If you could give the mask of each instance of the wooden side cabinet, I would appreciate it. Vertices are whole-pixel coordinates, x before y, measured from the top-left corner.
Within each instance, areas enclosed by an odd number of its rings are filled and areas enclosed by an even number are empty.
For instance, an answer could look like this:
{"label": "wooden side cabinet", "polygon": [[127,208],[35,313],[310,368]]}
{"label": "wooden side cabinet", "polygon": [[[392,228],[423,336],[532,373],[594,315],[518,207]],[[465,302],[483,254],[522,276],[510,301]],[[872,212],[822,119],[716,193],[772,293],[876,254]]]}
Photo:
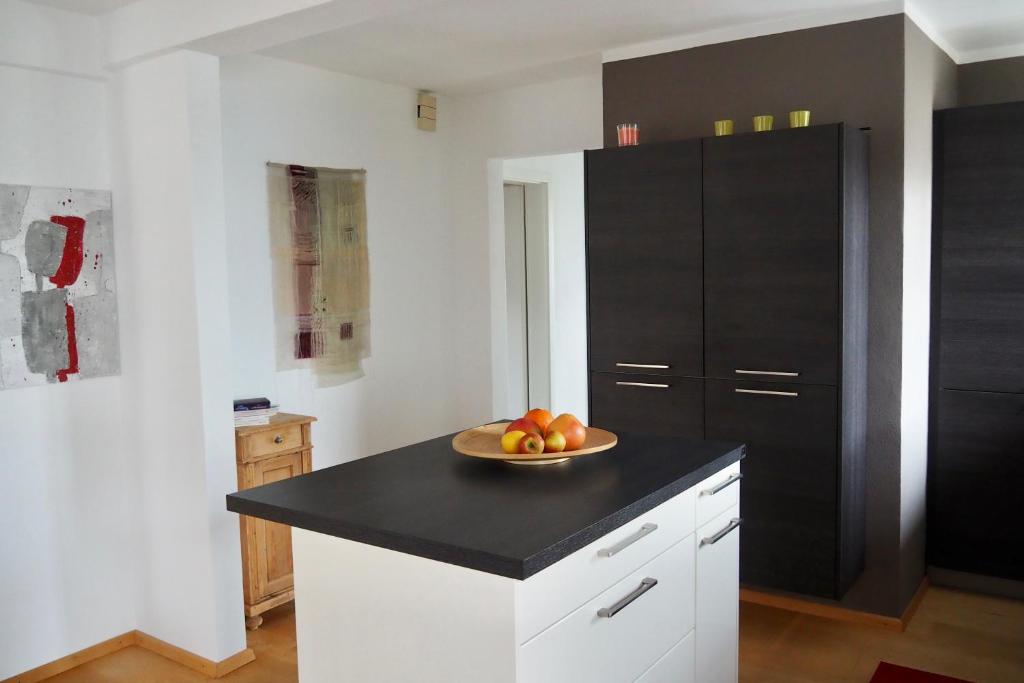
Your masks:
{"label": "wooden side cabinet", "polygon": [[[261,613],[294,599],[291,527],[265,520],[241,515],[240,524],[245,620],[247,629],[254,630],[262,623]],[[236,428],[236,459],[239,491],[307,473],[312,470],[311,424],[316,418],[302,415],[279,413],[266,425]]]}

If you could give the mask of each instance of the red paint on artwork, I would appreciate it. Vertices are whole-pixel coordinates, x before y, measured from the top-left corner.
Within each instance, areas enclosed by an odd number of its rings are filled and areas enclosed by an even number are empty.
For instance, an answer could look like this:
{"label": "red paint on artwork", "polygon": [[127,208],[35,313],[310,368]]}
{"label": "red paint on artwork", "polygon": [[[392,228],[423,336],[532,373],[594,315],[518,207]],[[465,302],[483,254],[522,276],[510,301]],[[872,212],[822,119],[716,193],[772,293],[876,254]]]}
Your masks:
{"label": "red paint on artwork", "polygon": [[69,364],[68,368],[57,371],[56,375],[60,382],[66,382],[69,374],[77,374],[79,371],[79,363],[77,345],[74,308],[70,304],[66,304],[67,349],[68,349]]}
{"label": "red paint on artwork", "polygon": [[55,274],[50,277],[50,281],[59,288],[65,287],[75,282],[80,274],[83,262],[85,219],[75,216],[51,216],[50,221],[66,228],[67,233],[61,262]]}

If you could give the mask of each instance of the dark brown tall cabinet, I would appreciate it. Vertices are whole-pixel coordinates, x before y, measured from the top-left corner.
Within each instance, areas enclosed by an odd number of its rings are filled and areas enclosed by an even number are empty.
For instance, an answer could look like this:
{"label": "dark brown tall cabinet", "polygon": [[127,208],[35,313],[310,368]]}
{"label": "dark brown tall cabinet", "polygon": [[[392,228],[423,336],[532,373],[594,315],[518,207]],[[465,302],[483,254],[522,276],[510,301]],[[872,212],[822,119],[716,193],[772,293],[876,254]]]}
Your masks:
{"label": "dark brown tall cabinet", "polygon": [[[867,135],[840,124],[586,153],[591,387],[591,423],[615,430],[649,431],[745,442],[741,540],[741,579],[745,584],[831,598],[840,598],[863,568],[866,313]],[[630,335],[646,335],[642,344]]]}
{"label": "dark brown tall cabinet", "polygon": [[1024,102],[938,111],[935,115],[933,238],[932,381],[927,540],[929,564],[940,568],[1024,581],[1024,529],[1019,522],[1024,509],[1024,319]]}

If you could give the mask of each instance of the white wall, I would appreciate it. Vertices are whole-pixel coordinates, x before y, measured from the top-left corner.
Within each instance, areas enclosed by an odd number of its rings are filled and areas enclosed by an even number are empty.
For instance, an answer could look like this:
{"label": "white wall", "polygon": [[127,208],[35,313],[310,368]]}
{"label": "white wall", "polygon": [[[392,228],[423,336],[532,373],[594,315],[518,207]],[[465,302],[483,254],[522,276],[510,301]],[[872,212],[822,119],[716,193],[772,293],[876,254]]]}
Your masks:
{"label": "white wall", "polygon": [[[504,179],[546,183],[548,208],[548,245],[546,250],[548,274],[549,352],[550,408],[555,414],[569,412],[588,423],[588,401],[585,226],[584,168],[582,151],[565,154],[505,160],[503,164]],[[510,370],[507,355],[505,366],[494,368],[495,390],[499,396],[509,394],[500,388],[500,378],[508,378]],[[500,414],[514,417],[517,413],[510,406]],[[502,230],[503,225],[490,227],[491,233]],[[507,338],[507,327],[497,335]],[[500,306],[505,300],[491,303]],[[504,247],[505,242],[499,242],[496,246]]]}
{"label": "white wall", "polygon": [[928,438],[932,209],[933,110],[956,106],[956,64],[905,15],[904,20],[905,53],[904,71],[903,248],[902,279],[903,283],[900,478],[900,604],[907,604],[925,572],[926,506]]}
{"label": "white wall", "polygon": [[[0,392],[0,519],[4,519],[0,537],[0,589],[0,680],[134,628],[134,575],[133,464],[122,444],[123,378],[111,377]],[[27,29],[8,22],[16,16],[29,21],[29,26],[50,25],[49,40],[68,39],[72,45],[80,44],[74,35],[95,31],[93,20],[47,9],[33,16],[31,6],[0,2],[0,29],[4,66],[0,66],[0,183],[109,189],[106,83],[37,70],[39,60],[52,69],[61,65],[58,54],[40,55],[38,34],[34,49],[6,34]],[[119,291],[127,284],[118,274]],[[55,15],[60,21],[45,25]]]}
{"label": "white wall", "polygon": [[[346,76],[314,68],[256,56],[225,57],[221,66],[232,339],[233,387],[236,397],[266,395],[286,410],[314,415],[314,467],[319,468],[437,436],[471,424],[475,415],[458,402],[459,339],[486,345],[487,317],[481,323],[460,317],[452,303],[464,287],[481,288],[487,280],[471,281],[472,266],[457,259],[458,236],[453,232],[447,161],[457,133],[446,98],[440,98],[438,132],[419,131],[415,124],[415,90]],[[372,356],[364,361],[365,376],[340,386],[316,389],[314,377],[307,370],[276,371],[276,363],[265,165],[266,161],[367,170],[367,194]]]}
{"label": "white wall", "polygon": [[456,235],[453,248],[467,286],[459,288],[452,303],[458,319],[473,333],[457,339],[459,403],[468,425],[506,416],[505,387],[505,299],[502,177],[504,158],[568,153],[601,146],[602,96],[600,69],[591,75],[454,99],[451,124],[459,137],[452,161],[450,180]]}
{"label": "white wall", "polygon": [[225,510],[224,495],[236,489],[232,422],[230,412],[229,334],[220,129],[219,65],[216,57],[189,52],[175,52],[127,67],[114,80],[113,114],[115,143],[113,192],[119,199],[119,273],[133,284],[122,291],[121,308],[128,442],[139,471],[137,513],[143,534],[133,556],[133,571],[143,578],[138,599],[138,629],[216,662],[245,649],[237,516]]}

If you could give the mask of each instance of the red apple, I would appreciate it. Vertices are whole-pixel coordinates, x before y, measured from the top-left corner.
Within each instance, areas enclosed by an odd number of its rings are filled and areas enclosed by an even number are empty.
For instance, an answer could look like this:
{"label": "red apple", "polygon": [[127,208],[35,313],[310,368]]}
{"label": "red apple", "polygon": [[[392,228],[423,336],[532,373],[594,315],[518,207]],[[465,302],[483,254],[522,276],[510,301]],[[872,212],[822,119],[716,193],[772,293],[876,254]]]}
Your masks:
{"label": "red apple", "polygon": [[518,450],[520,454],[537,455],[544,451],[544,440],[539,434],[533,433],[528,433],[519,440]]}
{"label": "red apple", "polygon": [[566,446],[566,441],[565,437],[561,432],[552,430],[548,432],[545,438],[544,446],[544,452],[562,452]]}
{"label": "red apple", "polygon": [[521,418],[509,423],[505,430],[505,434],[511,431],[521,431],[529,434],[531,433],[543,436],[543,430],[533,421],[525,418]]}

